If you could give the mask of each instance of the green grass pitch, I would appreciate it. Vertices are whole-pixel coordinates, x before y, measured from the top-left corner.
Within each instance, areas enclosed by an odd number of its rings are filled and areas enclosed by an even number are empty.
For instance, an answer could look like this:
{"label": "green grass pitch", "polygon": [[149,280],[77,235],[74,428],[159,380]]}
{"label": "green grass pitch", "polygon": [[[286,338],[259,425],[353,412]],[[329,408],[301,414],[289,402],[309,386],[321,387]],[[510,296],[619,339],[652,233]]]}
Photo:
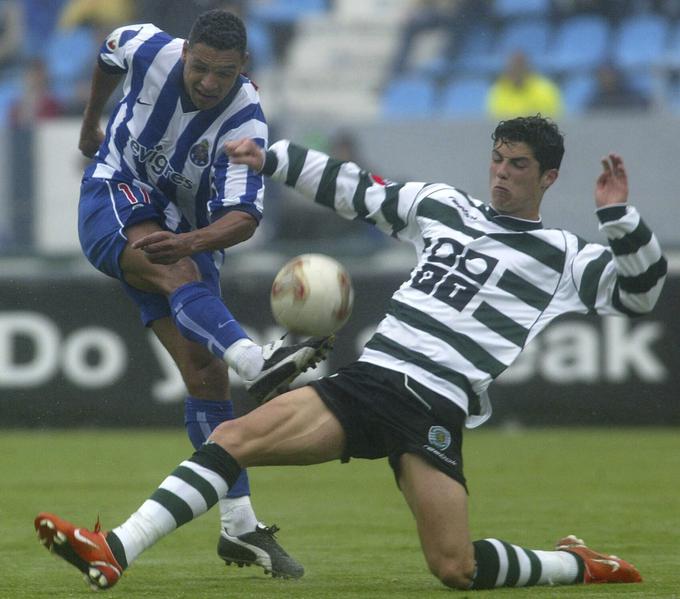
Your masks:
{"label": "green grass pitch", "polygon": [[[563,534],[576,533],[593,546],[624,557],[637,565],[645,578],[644,584],[512,589],[472,593],[448,591],[429,575],[422,559],[412,519],[384,461],[335,463],[312,467],[263,468],[251,470],[255,508],[261,520],[281,525],[280,542],[306,566],[306,576],[298,581],[271,580],[258,568],[225,567],[215,554],[218,527],[216,511],[180,529],[143,555],[125,575],[110,596],[141,598],[346,598],[467,597],[501,596],[541,598],[680,597],[680,431],[671,429],[585,430],[559,429],[504,431],[489,428],[466,435],[464,454],[471,495],[472,537],[494,536],[530,548],[548,548]],[[184,432],[178,431],[76,431],[54,432],[1,431],[0,435],[0,599],[81,597],[91,594],[75,569],[48,554],[36,541],[32,521],[38,510],[49,510],[91,528],[98,513],[105,529],[116,525],[142,502],[177,464],[191,453]]]}

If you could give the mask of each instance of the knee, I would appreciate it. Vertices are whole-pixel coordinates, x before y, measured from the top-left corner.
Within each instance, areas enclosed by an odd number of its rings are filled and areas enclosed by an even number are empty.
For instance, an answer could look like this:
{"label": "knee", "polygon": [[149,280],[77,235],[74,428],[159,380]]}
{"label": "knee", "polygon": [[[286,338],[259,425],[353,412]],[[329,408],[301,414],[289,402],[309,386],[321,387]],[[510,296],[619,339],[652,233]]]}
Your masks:
{"label": "knee", "polygon": [[192,282],[201,280],[200,272],[197,265],[191,258],[185,257],[174,264],[170,265],[168,276],[168,282],[173,291],[183,285]]}
{"label": "knee", "polygon": [[220,422],[220,424],[211,432],[210,439],[218,444],[237,460],[242,455],[246,439],[246,436],[243,431],[242,427],[232,420]]}
{"label": "knee", "polygon": [[186,257],[173,264],[166,265],[154,273],[155,281],[165,295],[169,295],[185,284],[201,280],[201,275],[196,263],[190,258]]}
{"label": "knee", "polygon": [[188,392],[192,397],[215,400],[225,400],[229,399],[229,389],[228,366],[219,359],[213,357],[208,363],[200,367],[188,368],[181,369],[184,382]]}
{"label": "knee", "polygon": [[470,558],[459,559],[448,557],[442,557],[441,559],[430,561],[429,565],[431,573],[442,582],[447,587],[463,590],[468,590],[472,584],[475,566],[474,559]]}

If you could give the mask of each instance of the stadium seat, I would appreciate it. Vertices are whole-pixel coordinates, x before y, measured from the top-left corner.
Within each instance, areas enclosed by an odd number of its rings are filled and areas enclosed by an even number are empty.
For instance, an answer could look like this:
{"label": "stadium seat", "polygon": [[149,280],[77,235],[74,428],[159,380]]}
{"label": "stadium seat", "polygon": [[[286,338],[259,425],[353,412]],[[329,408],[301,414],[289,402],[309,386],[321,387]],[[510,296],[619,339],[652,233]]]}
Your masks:
{"label": "stadium seat", "polygon": [[568,114],[579,114],[584,112],[597,87],[597,81],[594,75],[589,72],[584,73],[578,73],[565,77],[561,85],[562,97],[565,110]]}
{"label": "stadium seat", "polygon": [[447,85],[443,91],[441,105],[441,114],[445,117],[459,118],[464,117],[481,117],[485,115],[486,111],[486,98],[491,84],[491,80],[487,78],[472,78],[464,77],[453,81]]}
{"label": "stadium seat", "polygon": [[[497,36],[489,32],[488,38],[484,37],[476,41],[472,39],[466,40],[466,44],[474,45],[479,43],[478,54],[465,47],[461,55],[461,62],[465,70],[479,74],[486,75],[497,73],[502,70],[506,63],[508,57],[512,52],[520,50],[526,54],[532,64],[546,52],[550,35],[550,25],[546,19],[529,19],[508,22]],[[493,42],[494,38],[498,41]]]}
{"label": "stadium seat", "polygon": [[663,17],[652,14],[643,14],[629,17],[623,21],[614,37],[612,48],[612,57],[615,64],[624,69],[641,68],[648,68],[662,64],[665,58],[665,46],[669,31],[669,25]]}
{"label": "stadium seat", "polygon": [[680,83],[675,83],[670,85],[666,93],[665,102],[668,109],[676,115],[680,114]]}
{"label": "stadium seat", "polygon": [[517,18],[534,17],[549,17],[551,6],[551,0],[494,0],[493,5],[493,15],[499,19],[505,20]]}
{"label": "stadium seat", "polygon": [[385,90],[381,99],[381,116],[392,119],[397,118],[421,118],[431,116],[435,108],[435,85],[431,78],[410,76],[392,80]]}
{"label": "stadium seat", "polygon": [[528,19],[520,21],[508,23],[500,34],[497,48],[497,52],[502,56],[506,56],[514,51],[520,50],[526,53],[532,60],[543,55],[546,51],[551,33],[551,29],[549,23],[546,19]]}
{"label": "stadium seat", "polygon": [[477,24],[468,31],[463,39],[459,54],[454,60],[453,70],[464,73],[477,74],[481,72],[490,72],[489,65],[494,60],[493,55],[493,47],[495,36],[490,26],[486,24]]}
{"label": "stadium seat", "polygon": [[608,22],[604,17],[596,15],[582,15],[565,19],[557,28],[551,50],[543,57],[539,57],[534,64],[547,72],[562,73],[567,71],[589,69],[605,60],[607,53],[611,30]]}
{"label": "stadium seat", "polygon": [[247,36],[248,42],[248,49],[252,57],[253,62],[257,68],[265,67],[271,65],[274,61],[273,41],[271,33],[268,27],[262,23],[256,20],[250,20],[248,24]]}
{"label": "stadium seat", "polygon": [[84,26],[71,29],[57,29],[47,43],[47,50],[45,56],[47,70],[55,96],[63,103],[68,104],[73,101],[78,81],[89,79],[93,62],[93,58],[96,54],[97,43],[93,30]]}
{"label": "stadium seat", "polygon": [[680,23],[676,23],[669,32],[668,36],[668,40],[665,53],[663,59],[664,66],[674,69],[680,69]]}
{"label": "stadium seat", "polygon": [[307,14],[322,13],[328,10],[329,6],[328,0],[259,0],[252,3],[248,10],[249,18],[255,19],[268,24],[290,24],[294,23]]}

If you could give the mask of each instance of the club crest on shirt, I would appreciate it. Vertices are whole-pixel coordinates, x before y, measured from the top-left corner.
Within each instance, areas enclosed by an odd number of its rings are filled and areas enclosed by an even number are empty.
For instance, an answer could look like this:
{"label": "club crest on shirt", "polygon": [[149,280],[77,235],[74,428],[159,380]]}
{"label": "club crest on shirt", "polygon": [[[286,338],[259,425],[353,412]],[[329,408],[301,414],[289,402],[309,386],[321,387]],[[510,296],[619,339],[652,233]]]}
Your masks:
{"label": "club crest on shirt", "polygon": [[428,442],[437,449],[442,451],[448,448],[451,443],[451,433],[445,428],[439,425],[431,426],[428,432]]}
{"label": "club crest on shirt", "polygon": [[209,155],[210,145],[208,139],[203,139],[203,140],[193,145],[190,150],[189,157],[192,163],[199,167],[203,167],[207,165],[209,161]]}

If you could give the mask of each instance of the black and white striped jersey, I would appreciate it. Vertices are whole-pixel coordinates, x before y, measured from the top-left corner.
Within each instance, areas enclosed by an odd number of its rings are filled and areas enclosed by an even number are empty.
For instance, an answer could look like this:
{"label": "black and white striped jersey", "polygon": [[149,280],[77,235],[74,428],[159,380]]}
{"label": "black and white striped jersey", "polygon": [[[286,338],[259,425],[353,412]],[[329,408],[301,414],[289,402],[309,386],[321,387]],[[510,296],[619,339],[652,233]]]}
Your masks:
{"label": "black and white striped jersey", "polygon": [[523,347],[556,317],[569,312],[635,316],[649,312],[657,301],[666,275],[666,263],[657,240],[631,205],[616,205],[597,210],[600,227],[609,240],[609,247],[586,242],[568,231],[543,228],[542,223],[505,216],[448,184],[402,183],[385,182],[351,162],[341,162],[283,140],[270,146],[263,173],[292,187],[311,200],[335,210],[343,218],[365,220],[390,235],[415,245],[419,259],[408,280],[392,295],[386,315],[360,355],[360,360],[402,372],[459,405],[468,415],[468,427],[482,423],[491,413],[486,390],[490,383],[517,358]]}

